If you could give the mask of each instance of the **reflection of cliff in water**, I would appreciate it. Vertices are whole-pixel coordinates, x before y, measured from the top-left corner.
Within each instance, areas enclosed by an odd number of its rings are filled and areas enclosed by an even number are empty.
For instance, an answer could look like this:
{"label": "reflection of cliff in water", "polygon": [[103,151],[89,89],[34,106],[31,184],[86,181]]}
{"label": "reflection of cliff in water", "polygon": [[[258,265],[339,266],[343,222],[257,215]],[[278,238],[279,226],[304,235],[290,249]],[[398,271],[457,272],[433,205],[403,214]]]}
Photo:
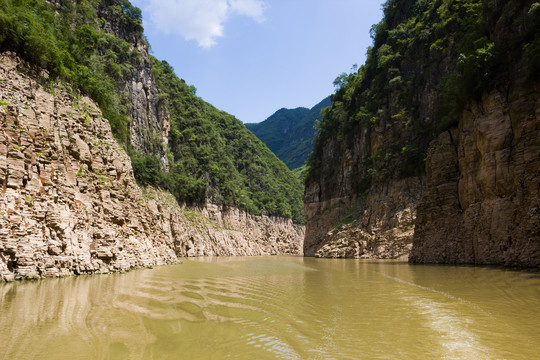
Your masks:
{"label": "reflection of cliff in water", "polygon": [[78,277],[0,285],[0,358],[29,359],[101,359],[224,358],[231,357],[260,359],[353,358],[388,358],[412,359],[421,358],[478,359],[509,358],[534,358],[540,345],[537,333],[537,320],[540,315],[540,301],[537,290],[540,286],[539,274],[488,268],[410,265],[405,262],[349,259],[326,259],[275,256],[271,257],[187,258],[182,264],[104,276]]}

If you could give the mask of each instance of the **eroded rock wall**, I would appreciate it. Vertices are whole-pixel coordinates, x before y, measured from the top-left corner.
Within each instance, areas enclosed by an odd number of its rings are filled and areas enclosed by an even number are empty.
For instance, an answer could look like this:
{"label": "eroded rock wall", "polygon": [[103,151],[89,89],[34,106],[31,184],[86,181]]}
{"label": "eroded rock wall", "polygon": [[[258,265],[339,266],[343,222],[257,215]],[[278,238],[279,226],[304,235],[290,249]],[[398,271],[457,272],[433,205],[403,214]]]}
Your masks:
{"label": "eroded rock wall", "polygon": [[304,226],[295,224],[289,219],[278,217],[256,216],[237,208],[225,208],[219,205],[209,204],[203,207],[188,207],[177,204],[173,196],[166,192],[147,189],[144,196],[148,199],[148,207],[158,221],[160,228],[170,236],[174,241],[175,250],[178,256],[186,257],[199,256],[251,256],[284,254],[301,255],[305,230]]}
{"label": "eroded rock wall", "polygon": [[305,205],[306,215],[308,221],[304,248],[305,254],[309,256],[333,258],[379,258],[386,259],[407,258],[411,248],[416,214],[416,205],[420,199],[422,188],[422,178],[410,178],[405,180],[389,182],[375,187],[365,195],[358,197],[331,199],[322,202],[314,201]]}
{"label": "eroded rock wall", "polygon": [[303,255],[320,257],[373,258],[406,258],[411,248],[416,214],[416,206],[421,196],[424,181],[423,177],[410,177],[401,181],[392,177],[364,186],[362,180],[368,177],[365,165],[371,155],[384,148],[389,147],[407,132],[395,130],[387,131],[385,118],[380,118],[372,129],[365,127],[359,130],[348,144],[344,140],[330,139],[325,143],[321,158],[321,177],[307,183],[304,198],[304,208],[307,221]]}
{"label": "eroded rock wall", "polygon": [[458,128],[443,133],[431,144],[426,162],[427,176],[427,187],[419,207],[413,248],[410,261],[420,263],[461,263],[496,264],[518,266],[540,266],[540,99],[538,86],[514,86],[504,91],[497,90],[483,96],[481,101],[473,104],[462,114]]}
{"label": "eroded rock wall", "polygon": [[[107,0],[101,2],[98,8],[100,17],[104,19],[103,26],[104,30],[127,42],[131,47],[131,51],[137,55],[131,65],[130,75],[124,77],[118,90],[123,96],[129,121],[129,134],[131,145],[136,149],[142,152],[156,154],[164,171],[169,169],[167,154],[168,133],[170,129],[170,119],[167,107],[160,91],[157,86],[148,51],[148,45],[144,39],[142,27],[125,22],[125,17],[118,13],[122,9],[117,0]],[[110,10],[113,6],[116,10]]]}
{"label": "eroded rock wall", "polygon": [[129,158],[112,137],[110,126],[98,109],[88,98],[77,98],[57,88],[52,95],[34,80],[21,72],[27,66],[14,56],[3,54],[0,59],[0,98],[2,102],[0,110],[0,277],[6,280],[85,273],[118,271],[140,266],[149,266],[176,262],[173,240],[158,230],[156,220],[145,206],[134,180]]}
{"label": "eroded rock wall", "polygon": [[49,93],[27,73],[33,70],[11,53],[0,54],[0,280],[7,280],[50,277],[86,273],[107,273],[176,262],[178,256],[217,255],[256,255],[286,253],[301,253],[304,229],[285,219],[253,216],[236,209],[226,210],[210,205],[203,209],[192,209],[179,206],[171,195],[149,190],[145,192],[136,185],[129,158],[112,136],[109,123],[102,116],[97,106],[87,98],[74,96],[58,88]]}

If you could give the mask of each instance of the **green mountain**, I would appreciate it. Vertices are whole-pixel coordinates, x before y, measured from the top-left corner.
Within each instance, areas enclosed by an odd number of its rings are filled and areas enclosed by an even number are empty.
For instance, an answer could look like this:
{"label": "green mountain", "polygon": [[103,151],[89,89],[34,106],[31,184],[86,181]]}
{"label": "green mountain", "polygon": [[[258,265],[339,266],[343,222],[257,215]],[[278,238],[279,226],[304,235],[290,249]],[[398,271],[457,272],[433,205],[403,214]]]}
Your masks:
{"label": "green mountain", "polygon": [[289,109],[283,108],[277,111],[263,122],[244,124],[250,130],[261,140],[291,169],[295,169],[302,166],[306,161],[313,148],[312,142],[317,132],[314,128],[315,122],[321,119],[321,110],[332,105],[330,98],[329,96],[310,109],[302,107],[294,109]]}
{"label": "green mountain", "polygon": [[[254,214],[278,215],[292,218],[296,222],[303,222],[302,186],[292,172],[258,139],[237,119],[205,102],[194,94],[194,88],[178,78],[168,64],[148,57],[143,32],[141,11],[126,0],[89,0],[53,2],[42,0],[0,0],[0,51],[12,51],[40,69],[46,69],[50,75],[43,82],[61,82],[74,92],[88,95],[98,104],[111,125],[117,140],[130,154],[135,175],[138,181],[167,189],[175,195],[178,201],[194,204],[214,203],[243,208]],[[130,89],[134,80],[144,86],[144,94]],[[134,114],[143,114],[146,120],[136,123]],[[155,88],[154,81],[160,90],[145,89],[148,84]],[[169,115],[171,128],[167,133]],[[156,125],[155,117],[162,122]]]}
{"label": "green mountain", "polygon": [[152,57],[152,63],[158,86],[166,100],[170,112],[171,128],[169,135],[169,145],[173,158],[173,164],[170,171],[161,183],[169,188],[178,199],[199,203],[207,201],[242,207],[255,214],[279,215],[289,217],[298,222],[303,222],[302,186],[293,173],[258,139],[235,117],[217,109],[194,94],[192,88],[176,76],[171,66],[165,61],[159,61]]}

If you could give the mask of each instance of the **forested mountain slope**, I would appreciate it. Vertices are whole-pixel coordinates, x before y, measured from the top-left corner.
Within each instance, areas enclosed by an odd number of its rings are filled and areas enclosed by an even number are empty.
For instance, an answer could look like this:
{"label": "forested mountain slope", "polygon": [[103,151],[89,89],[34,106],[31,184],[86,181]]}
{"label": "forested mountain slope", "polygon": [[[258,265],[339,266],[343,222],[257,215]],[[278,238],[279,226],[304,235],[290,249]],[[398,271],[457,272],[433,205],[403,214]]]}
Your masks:
{"label": "forested mountain slope", "polygon": [[141,11],[126,0],[82,0],[78,1],[0,0],[0,281],[123,271],[138,267],[177,262],[178,256],[300,254],[304,227],[293,223],[303,221],[300,184],[294,174],[259,140],[235,118],[216,109],[192,93],[193,87],[188,86],[174,74],[170,66],[151,57],[143,33]]}
{"label": "forested mountain slope", "polygon": [[[369,48],[366,63],[353,73],[340,76],[336,81],[339,87],[332,97],[333,105],[325,111],[308,165],[305,199],[308,223],[305,245],[306,253],[322,256],[395,257],[408,254],[414,236],[411,260],[416,262],[489,263],[529,266],[540,264],[539,194],[538,187],[540,168],[538,136],[534,135],[539,130],[538,88],[540,49],[540,4],[534,1],[468,0],[389,0],[383,5],[384,19],[372,29],[373,45]],[[336,235],[340,229],[352,236]]]}
{"label": "forested mountain slope", "polygon": [[261,140],[292,170],[304,165],[313,147],[312,142],[317,132],[314,128],[316,121],[322,119],[321,110],[331,105],[330,97],[328,97],[310,109],[304,108],[288,109],[282,108],[261,123],[248,123],[244,125],[250,130]]}
{"label": "forested mountain slope", "polygon": [[[126,149],[132,158],[136,178],[145,184],[158,185],[171,191],[179,201],[194,204],[214,203],[226,206],[236,206],[257,214],[278,215],[291,218],[298,222],[303,222],[301,185],[290,171],[272,153],[237,120],[233,117],[212,107],[191,93],[190,88],[177,78],[168,64],[149,59],[146,43],[142,35],[142,13],[126,0],[92,0],[55,2],[40,0],[2,0],[0,4],[0,50],[13,50],[27,61],[50,71],[50,82],[60,81],[89,96],[98,103],[104,115],[110,122],[116,138]],[[160,89],[156,88],[156,74]]]}
{"label": "forested mountain slope", "polygon": [[152,63],[159,87],[170,111],[171,127],[169,134],[169,145],[172,156],[172,164],[170,172],[156,176],[144,173],[148,170],[147,162],[139,170],[139,164],[135,167],[143,180],[161,183],[180,199],[194,203],[208,202],[241,207],[255,214],[279,215],[291,218],[298,222],[303,222],[302,199],[301,185],[293,173],[255,136],[238,119],[216,108],[194,95],[189,87],[175,75],[171,66],[152,57]]}

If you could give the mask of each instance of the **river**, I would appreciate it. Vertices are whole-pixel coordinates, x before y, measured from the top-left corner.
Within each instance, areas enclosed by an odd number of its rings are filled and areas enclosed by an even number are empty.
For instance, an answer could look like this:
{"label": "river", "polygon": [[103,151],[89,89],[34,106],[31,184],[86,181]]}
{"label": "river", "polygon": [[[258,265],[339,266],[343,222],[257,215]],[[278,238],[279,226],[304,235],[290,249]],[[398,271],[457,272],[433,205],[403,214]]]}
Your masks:
{"label": "river", "polygon": [[540,359],[540,273],[485,267],[423,266],[394,261],[339,260],[276,256],[271,257],[201,258],[185,259],[182,264],[120,274],[89,276],[7,284],[0,284],[0,359],[476,359]]}

